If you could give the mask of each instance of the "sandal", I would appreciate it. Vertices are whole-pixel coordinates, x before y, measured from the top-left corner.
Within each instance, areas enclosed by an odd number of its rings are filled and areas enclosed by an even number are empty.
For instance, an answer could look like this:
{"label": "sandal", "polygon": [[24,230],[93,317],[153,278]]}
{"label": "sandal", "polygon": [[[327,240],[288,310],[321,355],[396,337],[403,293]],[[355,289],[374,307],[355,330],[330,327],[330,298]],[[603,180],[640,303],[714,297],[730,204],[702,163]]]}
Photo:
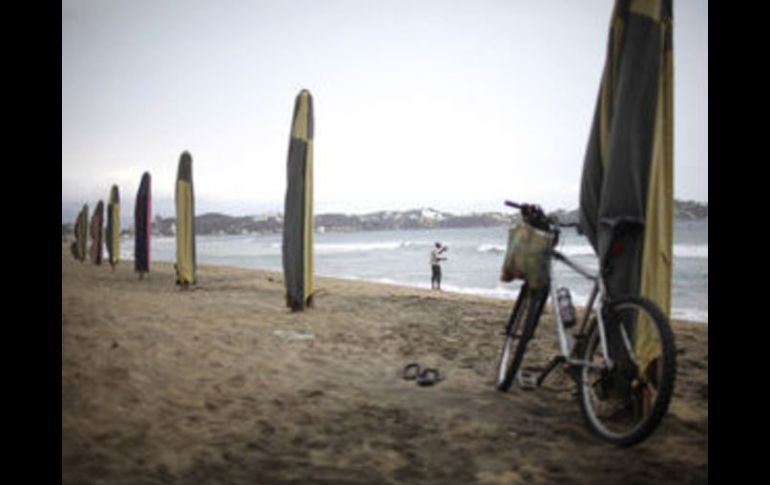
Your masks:
{"label": "sandal", "polygon": [[421,386],[430,386],[435,384],[443,380],[443,378],[437,369],[427,368],[420,373],[417,379],[417,383]]}
{"label": "sandal", "polygon": [[418,378],[420,374],[420,368],[418,363],[412,363],[405,366],[402,372],[402,377],[406,380],[414,380]]}

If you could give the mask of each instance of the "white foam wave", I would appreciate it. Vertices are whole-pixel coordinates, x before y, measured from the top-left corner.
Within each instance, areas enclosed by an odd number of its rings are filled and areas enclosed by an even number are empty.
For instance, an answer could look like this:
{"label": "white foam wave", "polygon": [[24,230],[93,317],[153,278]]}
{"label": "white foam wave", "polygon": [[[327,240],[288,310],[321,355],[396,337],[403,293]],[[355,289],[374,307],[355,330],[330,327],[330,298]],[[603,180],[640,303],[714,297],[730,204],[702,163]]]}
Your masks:
{"label": "white foam wave", "polygon": [[[571,245],[567,246],[562,246],[557,248],[559,252],[568,256],[594,256],[593,248],[589,245]],[[475,250],[480,253],[504,254],[506,250],[506,245],[500,244],[485,244],[487,243],[479,245]]]}
{"label": "white foam wave", "polygon": [[708,324],[708,310],[693,309],[687,308],[672,308],[671,315],[672,319],[689,321],[700,322]]}
{"label": "white foam wave", "polygon": [[482,244],[477,247],[477,252],[484,253],[504,253],[506,249],[505,245],[493,244]]}
{"label": "white foam wave", "polygon": [[[708,245],[695,245],[677,244],[673,246],[673,253],[675,258],[687,258],[708,259]],[[591,246],[586,244],[587,245],[572,245],[562,246],[558,248],[559,251],[567,256],[595,256],[594,250]]]}
{"label": "white foam wave", "polygon": [[[431,246],[434,243],[417,241],[377,241],[375,242],[334,243],[322,243],[316,242],[314,245],[314,250],[316,254],[333,254],[378,251],[391,251],[401,249],[408,249]],[[281,250],[283,246],[283,242],[273,242],[266,246],[274,250]]]}
{"label": "white foam wave", "polygon": [[682,245],[676,244],[673,249],[674,257],[679,258],[708,259],[708,245]]}
{"label": "white foam wave", "polygon": [[319,276],[324,276],[354,281],[360,281],[407,287],[415,288],[428,289],[430,285],[421,283],[413,283],[398,281],[390,278],[382,277],[364,277],[347,275],[331,274],[319,274]]}
{"label": "white foam wave", "polygon": [[433,247],[434,243],[433,242],[423,241],[402,241],[401,243],[401,247],[404,248],[429,247]]}
{"label": "white foam wave", "polygon": [[591,245],[586,244],[584,245],[570,245],[558,247],[557,250],[563,254],[567,256],[595,256],[595,253]]}
{"label": "white foam wave", "polygon": [[499,299],[514,299],[519,292],[513,288],[505,288],[500,286],[493,288],[463,287],[452,285],[448,285],[442,284],[442,289],[449,292],[487,297]]}
{"label": "white foam wave", "polygon": [[[442,284],[442,290],[446,292],[482,296],[501,299],[513,299],[519,291],[515,287],[507,288],[502,287],[490,288],[466,287],[452,285]],[[399,286],[422,289],[430,289],[429,283],[412,283],[399,281],[384,277],[377,277],[369,278],[354,276],[327,275],[329,276],[356,281],[364,281]]]}
{"label": "white foam wave", "polygon": [[332,254],[356,252],[385,251],[398,249],[403,246],[401,242],[374,242],[372,243],[322,243],[316,244],[314,249],[317,254]]}
{"label": "white foam wave", "polygon": [[430,243],[411,241],[376,241],[378,242],[338,243],[319,243],[315,244],[314,249],[317,254],[330,254],[349,253],[362,252],[385,251],[391,251],[403,249],[408,249],[430,245]]}

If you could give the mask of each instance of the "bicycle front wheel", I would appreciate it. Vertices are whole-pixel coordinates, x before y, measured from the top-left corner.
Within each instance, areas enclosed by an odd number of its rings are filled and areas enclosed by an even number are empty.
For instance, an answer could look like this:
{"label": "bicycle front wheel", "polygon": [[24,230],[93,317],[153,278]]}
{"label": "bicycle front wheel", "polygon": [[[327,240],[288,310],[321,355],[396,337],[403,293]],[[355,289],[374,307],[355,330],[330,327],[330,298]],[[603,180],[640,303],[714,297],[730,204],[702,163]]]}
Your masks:
{"label": "bicycle front wheel", "polygon": [[595,319],[589,331],[583,358],[588,364],[581,369],[578,398],[582,412],[591,430],[604,439],[622,447],[635,445],[647,438],[658,426],[666,412],[673,392],[676,368],[674,336],[668,320],[659,308],[651,301],[644,298],[628,297],[612,302],[607,309],[605,323],[609,343],[611,331],[617,332],[618,338],[616,345],[609,345],[609,353],[614,365],[612,369],[608,369],[601,343],[599,329]]}
{"label": "bicycle front wheel", "polygon": [[527,345],[534,335],[539,319],[548,296],[548,288],[533,290],[525,283],[521,291],[507,328],[506,337],[498,365],[497,389],[503,392],[508,391],[517,375],[523,361]]}
{"label": "bicycle front wheel", "polygon": [[[496,388],[502,392],[506,392],[510,389],[522,358],[514,359],[517,354],[517,344],[523,337],[523,330],[525,317],[529,306],[530,294],[525,283],[521,289],[518,296],[506,329],[505,338],[498,362]],[[518,363],[514,365],[516,359]]]}

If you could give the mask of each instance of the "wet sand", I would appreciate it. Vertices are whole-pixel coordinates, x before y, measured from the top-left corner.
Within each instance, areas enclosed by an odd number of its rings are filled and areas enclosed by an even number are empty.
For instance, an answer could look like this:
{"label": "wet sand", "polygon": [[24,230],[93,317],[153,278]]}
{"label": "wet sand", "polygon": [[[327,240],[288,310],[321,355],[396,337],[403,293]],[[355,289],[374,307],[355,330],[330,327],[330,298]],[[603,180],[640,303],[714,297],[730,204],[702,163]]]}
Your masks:
{"label": "wet sand", "polygon": [[[708,483],[708,325],[674,321],[678,350],[678,375],[671,407],[660,428],[644,444],[623,450],[595,438],[585,426],[572,387],[556,372],[539,390],[501,393],[494,389],[495,367],[511,302],[385,285],[318,277],[315,309],[293,314],[284,306],[281,273],[208,266],[199,267],[199,285],[184,293],[175,288],[171,263],[154,263],[149,277],[139,281],[131,261],[123,261],[116,269],[73,261],[66,245],[62,246],[62,484],[373,484]],[[543,366],[556,351],[552,322],[547,315],[531,344],[525,367]],[[402,367],[411,362],[438,368],[446,379],[429,388],[401,378]]]}

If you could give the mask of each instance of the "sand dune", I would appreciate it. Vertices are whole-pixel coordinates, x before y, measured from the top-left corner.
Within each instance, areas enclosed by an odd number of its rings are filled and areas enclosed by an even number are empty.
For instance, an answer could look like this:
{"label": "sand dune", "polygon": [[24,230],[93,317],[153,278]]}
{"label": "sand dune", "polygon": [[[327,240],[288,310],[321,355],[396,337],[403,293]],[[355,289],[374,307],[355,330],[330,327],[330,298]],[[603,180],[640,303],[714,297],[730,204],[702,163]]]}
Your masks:
{"label": "sand dune", "polygon": [[[292,314],[284,305],[280,273],[200,266],[198,287],[186,293],[175,289],[172,264],[154,263],[149,278],[140,281],[132,270],[132,262],[121,262],[116,271],[74,261],[63,244],[62,253],[62,484],[335,484],[706,483],[708,474],[708,326],[675,321],[680,366],[675,395],[663,425],[644,443],[631,449],[620,449],[596,439],[584,425],[571,387],[556,376],[540,390],[499,393],[493,383],[501,332],[511,306],[510,302],[408,288],[319,278],[316,309]],[[434,387],[421,387],[400,377],[402,367],[411,361],[438,368],[447,378]],[[543,321],[525,365],[543,365],[555,350],[550,319]]]}

